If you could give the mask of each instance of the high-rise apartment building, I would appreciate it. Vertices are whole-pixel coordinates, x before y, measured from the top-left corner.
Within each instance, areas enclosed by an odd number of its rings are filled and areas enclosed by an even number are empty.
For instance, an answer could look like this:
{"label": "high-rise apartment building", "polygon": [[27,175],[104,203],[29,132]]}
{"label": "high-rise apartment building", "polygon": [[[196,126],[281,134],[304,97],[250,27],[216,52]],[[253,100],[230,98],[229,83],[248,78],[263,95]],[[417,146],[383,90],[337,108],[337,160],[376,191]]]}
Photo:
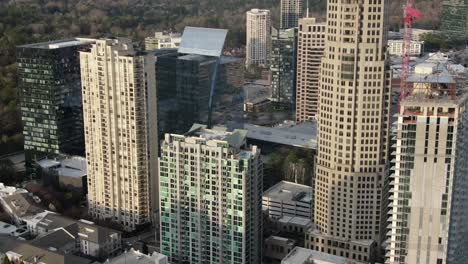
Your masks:
{"label": "high-rise apartment building", "polygon": [[270,41],[271,29],[271,18],[269,10],[261,9],[253,9],[247,12],[246,39],[246,66],[250,66],[255,65],[264,67],[268,65],[269,61],[269,56],[271,45]]}
{"label": "high-rise apartment building", "polygon": [[280,29],[288,29],[297,27],[299,19],[302,18],[303,14],[303,0],[281,0],[281,10],[280,25]]}
{"label": "high-rise apartment building", "polygon": [[[394,173],[388,178],[393,187],[390,191],[387,230],[387,246],[386,263],[392,264],[453,263],[466,263],[468,252],[467,236],[468,206],[468,166],[466,162],[468,156],[467,133],[468,119],[466,85],[458,81],[443,64],[425,63],[415,66],[415,72],[407,79],[413,91],[401,101],[396,128],[394,163]],[[458,89],[456,85],[464,85]]]}
{"label": "high-rise apartment building", "polygon": [[65,40],[19,46],[17,50],[18,76],[18,87],[21,100],[21,113],[24,126],[24,146],[27,162],[38,160],[50,154],[56,155],[60,153],[84,155],[84,141],[80,75],[80,63],[78,51],[88,47],[91,41],[76,39]]}
{"label": "high-rise apartment building", "polygon": [[262,163],[260,157],[260,150],[255,146],[246,147],[246,130],[235,130],[228,133],[225,128],[206,129],[206,126],[195,124],[185,136],[167,133],[161,147],[161,156],[159,162],[160,181],[161,231],[161,252],[169,257],[171,263],[213,263],[254,264],[261,263],[262,249],[261,245],[262,235]]}
{"label": "high-rise apartment building", "polygon": [[296,66],[297,50],[296,46],[297,42],[297,32],[295,28],[283,30],[277,30],[272,27],[271,45],[272,43],[270,68],[271,74],[271,84],[272,92],[271,101],[276,108],[285,109],[294,109],[296,96]]}
{"label": "high-rise apartment building", "polygon": [[80,52],[85,135],[88,176],[88,198],[89,212],[92,217],[112,221],[120,224],[127,230],[134,230],[152,220],[152,209],[157,210],[157,162],[158,148],[156,92],[155,75],[155,58],[153,54],[147,54],[133,49],[132,42],[128,39],[100,39],[87,51]]}
{"label": "high-rise apartment building", "polygon": [[451,40],[468,41],[468,0],[444,0],[442,6],[441,31]]}
{"label": "high-rise apartment building", "polygon": [[386,58],[388,2],[380,0],[354,0],[340,1],[328,0],[325,51],[321,66],[320,85],[319,136],[315,188],[315,222],[317,229],[307,234],[306,245],[310,248],[359,261],[371,261],[381,235],[380,230],[382,191],[387,168],[389,138],[390,86],[390,73]]}
{"label": "high-rise apartment building", "polygon": [[167,49],[171,49],[178,48],[180,45],[182,38],[182,34],[178,33],[154,32],[156,33],[153,37],[149,37],[145,38],[145,50],[149,51],[152,50]]}
{"label": "high-rise apartment building", "polygon": [[297,60],[296,95],[296,121],[301,122],[316,119],[318,113],[319,101],[319,81],[321,60],[324,54],[325,44],[325,34],[326,24],[324,23],[317,22],[315,18],[304,18],[299,20],[297,52]]}

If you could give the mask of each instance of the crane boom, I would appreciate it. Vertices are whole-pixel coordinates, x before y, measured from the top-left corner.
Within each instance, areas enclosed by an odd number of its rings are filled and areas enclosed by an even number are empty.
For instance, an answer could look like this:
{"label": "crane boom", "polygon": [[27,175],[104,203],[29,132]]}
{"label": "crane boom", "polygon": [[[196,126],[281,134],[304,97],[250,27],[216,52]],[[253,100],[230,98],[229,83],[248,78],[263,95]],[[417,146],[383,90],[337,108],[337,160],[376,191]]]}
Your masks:
{"label": "crane boom", "polygon": [[401,74],[400,97],[400,102],[409,95],[411,91],[410,90],[411,88],[407,81],[410,73],[411,44],[413,32],[413,21],[422,17],[421,13],[414,8],[414,0],[407,0],[406,4],[404,8],[404,31],[402,53],[402,70]]}

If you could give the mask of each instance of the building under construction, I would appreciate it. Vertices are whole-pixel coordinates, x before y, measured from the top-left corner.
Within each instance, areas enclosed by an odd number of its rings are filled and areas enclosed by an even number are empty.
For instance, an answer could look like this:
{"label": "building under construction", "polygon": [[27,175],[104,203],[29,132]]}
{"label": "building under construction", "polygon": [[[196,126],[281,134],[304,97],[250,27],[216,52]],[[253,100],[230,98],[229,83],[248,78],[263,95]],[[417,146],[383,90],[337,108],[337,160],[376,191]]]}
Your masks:
{"label": "building under construction", "polygon": [[443,10],[441,24],[442,31],[451,41],[468,41],[468,0],[444,0],[443,3]]}
{"label": "building under construction", "polygon": [[388,179],[390,186],[387,229],[386,251],[386,263],[396,264],[413,263],[466,263],[468,251],[468,178],[468,124],[466,72],[454,72],[447,63],[430,63],[426,62],[416,66],[407,79],[408,89],[401,98],[400,108],[394,130],[392,161],[394,165],[391,170],[393,172]]}

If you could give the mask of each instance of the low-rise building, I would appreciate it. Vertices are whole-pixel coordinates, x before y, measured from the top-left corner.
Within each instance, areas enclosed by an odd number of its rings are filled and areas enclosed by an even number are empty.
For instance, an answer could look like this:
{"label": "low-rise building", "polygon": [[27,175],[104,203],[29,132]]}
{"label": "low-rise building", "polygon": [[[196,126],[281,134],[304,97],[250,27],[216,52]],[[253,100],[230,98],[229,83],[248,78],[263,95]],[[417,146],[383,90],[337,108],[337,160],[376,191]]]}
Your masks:
{"label": "low-rise building", "polygon": [[41,168],[42,173],[41,174],[44,185],[51,185],[63,191],[68,191],[84,196],[87,192],[87,167],[86,158],[77,156],[68,157],[53,159],[44,159],[37,162],[37,166]]}
{"label": "low-rise building", "polygon": [[[30,233],[38,236],[36,239],[40,245],[51,247],[60,248],[65,247],[64,251],[78,253],[98,258],[106,258],[110,256],[115,256],[121,251],[121,233],[115,230],[97,225],[92,222],[84,220],[73,220],[51,212],[39,215],[27,222]],[[66,241],[72,241],[74,247],[68,249]],[[61,241],[63,242],[57,243],[54,241]]]}
{"label": "low-rise building", "polygon": [[289,216],[283,216],[283,217],[274,222],[277,231],[282,232],[292,233],[303,234],[311,228],[313,227],[313,226],[311,218],[300,217],[298,216],[293,217]]}
{"label": "low-rise building", "polygon": [[278,219],[284,216],[297,216],[312,219],[313,211],[313,192],[312,187],[285,181],[281,181],[263,193],[263,211],[271,218]]}
{"label": "low-rise building", "polygon": [[4,236],[0,235],[0,261],[7,257],[11,263],[38,264],[88,264],[93,262],[88,259],[65,253],[59,251],[55,248],[44,248],[33,244],[27,241],[21,240],[8,236]]}
{"label": "low-rise building", "polygon": [[[398,56],[402,56],[403,54],[404,41],[402,40],[389,40],[388,42],[388,46],[389,54],[392,55]],[[423,54],[424,48],[424,41],[418,41],[412,40],[410,44],[410,48],[409,52],[410,56],[420,56]]]}
{"label": "low-rise building", "polygon": [[271,236],[264,240],[264,258],[268,261],[277,260],[275,261],[280,261],[293,250],[297,243],[294,239],[284,238],[286,237],[275,236]]}
{"label": "low-rise building", "polygon": [[[10,195],[0,196],[0,203],[4,210],[10,217],[16,225],[20,225],[24,223],[27,219],[34,218],[34,216],[45,211],[45,210],[40,207],[40,203],[41,201],[38,197],[34,196],[30,193],[19,191],[17,190]],[[11,188],[10,191],[14,191]]]}

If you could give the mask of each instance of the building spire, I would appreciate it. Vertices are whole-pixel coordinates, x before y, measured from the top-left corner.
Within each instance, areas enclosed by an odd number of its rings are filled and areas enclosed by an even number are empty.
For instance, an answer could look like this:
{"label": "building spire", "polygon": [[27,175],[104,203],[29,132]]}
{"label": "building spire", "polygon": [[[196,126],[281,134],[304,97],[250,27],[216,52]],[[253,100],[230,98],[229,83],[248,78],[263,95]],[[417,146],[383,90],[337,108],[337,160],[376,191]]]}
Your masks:
{"label": "building spire", "polygon": [[306,18],[309,18],[309,0],[306,0]]}

